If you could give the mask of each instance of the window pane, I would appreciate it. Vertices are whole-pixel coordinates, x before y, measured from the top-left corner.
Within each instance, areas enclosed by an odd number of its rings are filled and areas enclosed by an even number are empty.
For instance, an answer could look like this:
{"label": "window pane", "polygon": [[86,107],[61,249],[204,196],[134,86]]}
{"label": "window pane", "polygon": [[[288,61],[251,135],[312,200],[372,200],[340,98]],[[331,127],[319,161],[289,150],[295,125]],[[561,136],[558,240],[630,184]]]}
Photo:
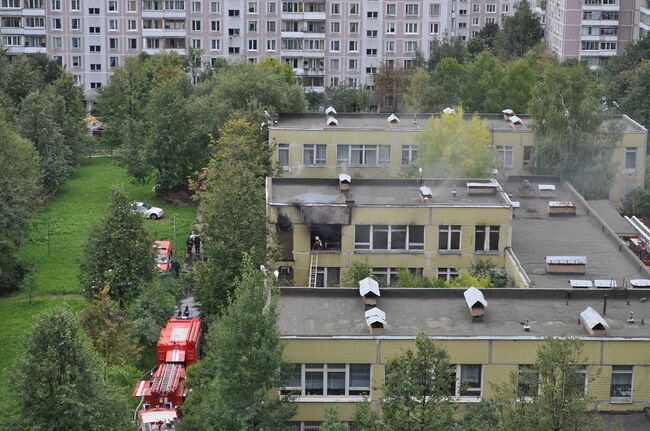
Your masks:
{"label": "window pane", "polygon": [[317,145],[316,148],[316,157],[315,164],[325,164],[326,162],[326,145]]}
{"label": "window pane", "polygon": [[461,365],[461,386],[462,390],[460,396],[479,396],[481,389],[481,365]]}
{"label": "window pane", "polygon": [[289,387],[300,387],[301,385],[301,364],[293,364],[292,366],[291,373],[286,386]]}
{"label": "window pane", "polygon": [[365,153],[365,164],[368,165],[376,165],[377,163],[377,146],[366,146]]}
{"label": "window pane", "polygon": [[369,395],[370,389],[370,364],[349,364],[349,395]]}
{"label": "window pane", "polygon": [[452,226],[451,240],[451,244],[450,249],[453,250],[459,250],[460,248],[460,226]]}
{"label": "window pane", "polygon": [[338,145],[337,148],[337,163],[341,164],[344,163],[349,163],[349,146],[347,145]]}
{"label": "window pane", "polygon": [[370,225],[355,225],[355,248],[360,249],[370,249]]}
{"label": "window pane", "polygon": [[424,226],[415,225],[411,225],[409,228],[409,249],[414,250],[424,250]]}
{"label": "window pane", "polygon": [[390,146],[386,145],[380,145],[379,148],[379,163],[382,164],[386,164],[390,163]]}
{"label": "window pane", "polygon": [[305,395],[323,395],[323,371],[306,371],[305,374]]}
{"label": "window pane", "polygon": [[373,244],[372,249],[379,250],[384,250],[388,249],[388,225],[374,225],[373,228]]}
{"label": "window pane", "polygon": [[500,227],[498,226],[490,226],[490,227],[489,250],[494,251],[498,251],[499,247],[499,233]]}
{"label": "window pane", "polygon": [[330,287],[338,287],[340,283],[339,281],[340,277],[340,268],[336,267],[329,267],[331,268],[327,268],[327,286]]}
{"label": "window pane", "polygon": [[538,375],[537,370],[533,369],[532,365],[520,365],[519,368],[517,378],[517,388],[518,392],[517,396],[520,398],[528,398],[536,396],[538,393]]}
{"label": "window pane", "polygon": [[449,227],[445,225],[441,225],[440,227],[439,225],[439,247],[437,247],[441,250],[446,250],[449,248],[448,239],[448,231]]}
{"label": "window pane", "polygon": [[351,164],[359,165],[363,164],[363,146],[357,145],[353,145],[351,151]]}
{"label": "window pane", "polygon": [[485,226],[476,226],[475,229],[475,251],[483,251],[485,246],[485,230],[486,230]]}
{"label": "window pane", "polygon": [[283,167],[289,165],[289,145],[287,144],[279,144],[278,149],[278,162],[279,166]]}
{"label": "window pane", "polygon": [[314,155],[313,146],[306,146],[308,145],[304,146],[303,159],[304,164],[314,164]]}
{"label": "window pane", "polygon": [[327,395],[345,395],[345,371],[335,371],[337,372],[328,371]]}
{"label": "window pane", "polygon": [[391,250],[402,250],[406,249],[406,225],[397,225],[391,227]]}

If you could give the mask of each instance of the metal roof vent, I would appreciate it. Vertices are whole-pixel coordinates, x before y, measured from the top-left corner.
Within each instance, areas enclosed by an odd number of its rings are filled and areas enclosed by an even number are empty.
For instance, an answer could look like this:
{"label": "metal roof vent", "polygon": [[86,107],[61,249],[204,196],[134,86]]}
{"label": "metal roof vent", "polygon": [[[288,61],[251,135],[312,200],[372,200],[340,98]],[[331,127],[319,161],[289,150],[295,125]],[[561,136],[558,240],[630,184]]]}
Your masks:
{"label": "metal roof vent", "polygon": [[326,115],[329,116],[333,116],[337,115],[337,111],[331,106],[329,106],[325,111]]}
{"label": "metal roof vent", "polygon": [[372,335],[379,335],[384,332],[384,328],[386,324],[386,313],[379,308],[375,307],[370,309],[365,312],[365,317],[367,325]]}
{"label": "metal roof vent", "polygon": [[498,187],[497,183],[493,182],[466,182],[467,189],[468,195],[475,195],[484,194],[495,195],[497,191]]}
{"label": "metal roof vent", "polygon": [[378,282],[371,278],[372,277],[367,277],[360,281],[359,282],[359,293],[364,299],[364,304],[369,305],[376,306],[376,298],[380,296],[380,291]]}
{"label": "metal roof vent", "polygon": [[634,279],[630,280],[630,286],[634,288],[650,288],[650,279]]}
{"label": "metal roof vent", "polygon": [[596,280],[593,280],[595,288],[616,288],[617,286],[617,281],[614,279],[594,279]]}
{"label": "metal roof vent", "polygon": [[571,201],[548,201],[548,211],[549,215],[569,215],[576,216],[576,208],[575,204]]}
{"label": "metal roof vent", "polygon": [[570,282],[569,283],[572,288],[589,288],[593,287],[593,282],[590,280],[586,280],[572,279],[568,281]]}
{"label": "metal roof vent", "polygon": [[419,190],[422,198],[425,203],[431,202],[432,200],[432,191],[429,187],[425,186],[421,186]]}
{"label": "metal roof vent", "polygon": [[609,326],[604,318],[591,307],[587,307],[585,310],[580,313],[580,317],[585,328],[590,335],[605,335],[605,331],[610,328]]}
{"label": "metal roof vent", "polygon": [[508,108],[505,109],[501,111],[506,119],[507,119],[512,116],[516,114],[515,113],[512,109]]}
{"label": "metal roof vent", "polygon": [[327,120],[327,125],[330,126],[337,126],[338,124],[338,120],[335,118],[331,116],[329,116]]}
{"label": "metal roof vent", "polygon": [[391,114],[387,119],[387,120],[391,125],[395,125],[401,121],[399,119],[395,114]]}
{"label": "metal roof vent", "polygon": [[583,274],[586,272],[587,256],[546,256],[546,265],[547,273],[570,273]]}
{"label": "metal roof vent", "polygon": [[515,127],[524,125],[523,124],[523,122],[520,117],[519,117],[515,115],[511,115],[513,116],[509,117],[509,121],[510,121],[512,126]]}
{"label": "metal roof vent", "polygon": [[483,293],[479,289],[472,287],[464,291],[464,296],[473,322],[482,322],[485,314],[485,310],[487,306],[487,302],[484,297]]}
{"label": "metal roof vent", "polygon": [[443,114],[451,114],[455,113],[455,109],[448,107],[442,110]]}
{"label": "metal roof vent", "polygon": [[349,191],[351,187],[351,176],[347,174],[343,173],[342,173],[338,176],[340,191]]}

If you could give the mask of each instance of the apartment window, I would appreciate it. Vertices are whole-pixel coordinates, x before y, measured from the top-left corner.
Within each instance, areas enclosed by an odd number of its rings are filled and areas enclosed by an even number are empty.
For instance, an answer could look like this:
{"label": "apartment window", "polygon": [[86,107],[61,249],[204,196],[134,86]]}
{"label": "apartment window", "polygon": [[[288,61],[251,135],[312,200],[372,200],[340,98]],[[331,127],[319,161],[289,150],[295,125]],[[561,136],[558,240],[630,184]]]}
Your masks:
{"label": "apartment window", "polygon": [[53,40],[53,47],[56,48],[62,48],[62,38],[60,37],[54,37]]}
{"label": "apartment window", "polygon": [[472,7],[473,12],[480,12],[480,6],[482,5],[478,4],[473,4]]}
{"label": "apartment window", "polygon": [[349,15],[358,15],[359,13],[359,4],[357,3],[351,3],[349,6]]}
{"label": "apartment window", "polygon": [[475,251],[481,251],[486,252],[499,250],[499,240],[500,226],[475,226]]}
{"label": "apartment window", "polygon": [[199,20],[192,20],[192,30],[195,31],[201,31],[201,21]]}
{"label": "apartment window", "polygon": [[280,393],[284,395],[311,396],[370,396],[371,364],[293,364],[292,372],[286,386],[280,389]]}
{"label": "apartment window", "polygon": [[339,52],[340,50],[340,41],[338,40],[333,40],[331,41],[330,50],[332,52]]}
{"label": "apartment window", "polygon": [[439,238],[438,251],[460,251],[461,243],[461,225],[439,225]]}
{"label": "apartment window", "polygon": [[193,14],[194,13],[200,13],[202,8],[202,5],[200,1],[193,1],[191,5]]}
{"label": "apartment window", "polygon": [[274,39],[270,39],[272,40],[267,40],[267,51],[276,51],[276,40]]}
{"label": "apartment window", "polygon": [[369,56],[377,56],[377,49],[366,49],[366,55]]}
{"label": "apartment window", "polygon": [[459,22],[458,24],[458,28],[460,29],[464,29],[467,28],[467,23],[463,22]]}
{"label": "apartment window", "polygon": [[279,144],[278,147],[278,166],[283,167],[288,167],[289,165],[289,144]]}
{"label": "apartment window", "polygon": [[240,52],[240,48],[238,47],[229,47],[228,52],[230,54],[239,54]]}
{"label": "apartment window", "polygon": [[487,4],[486,7],[486,12],[489,13],[496,13],[496,5],[494,4]]}
{"label": "apartment window", "polygon": [[532,365],[528,364],[526,365],[519,365],[517,373],[517,398],[520,400],[524,400],[532,398],[538,394],[539,388],[539,375],[537,370]]}
{"label": "apartment window", "polygon": [[192,40],[192,48],[199,49],[202,47],[202,43],[201,39],[195,39],[197,38],[193,39]]}
{"label": "apartment window", "polygon": [[377,67],[371,66],[370,67],[366,67],[366,74],[372,75],[377,73]]}
{"label": "apartment window", "polygon": [[438,3],[432,3],[430,6],[430,16],[440,16],[440,4]]}
{"label": "apartment window", "polygon": [[119,67],[119,57],[118,57],[113,56],[109,57],[109,68],[112,69]]}
{"label": "apartment window", "polygon": [[135,38],[130,38],[129,37],[128,42],[129,49],[137,49],[137,39]]}
{"label": "apartment window", "polygon": [[101,46],[99,45],[90,45],[89,47],[89,51],[92,52],[101,52]]}
{"label": "apartment window", "polygon": [[467,14],[467,9],[459,9],[459,11],[458,11],[460,16],[466,16]]}
{"label": "apartment window", "polygon": [[[61,0],[52,0],[52,10],[56,10],[57,11],[61,10]],[[17,6],[14,7],[20,7],[20,3],[18,2],[17,1]],[[3,6],[4,8],[4,5]]]}
{"label": "apartment window", "polygon": [[270,14],[275,14],[277,10],[277,7],[275,2],[269,2],[271,3],[267,3],[267,13]]}
{"label": "apartment window", "polygon": [[6,46],[21,46],[21,36],[7,35],[9,36],[4,36],[2,37],[3,45]]}
{"label": "apartment window", "polygon": [[395,50],[395,41],[386,41],[385,47],[385,51],[388,52],[394,52]]}
{"label": "apartment window", "polygon": [[359,23],[357,22],[350,22],[349,25],[349,34],[358,34],[359,30]]}
{"label": "apartment window", "polygon": [[127,3],[127,11],[130,12],[137,12],[137,4],[135,0],[129,0]]}
{"label": "apartment window", "polygon": [[458,272],[455,268],[451,268],[439,267],[441,268],[437,268],[436,273],[437,278],[448,282],[459,276]]}
{"label": "apartment window", "polygon": [[251,51],[257,51],[258,47],[258,40],[256,39],[250,39],[248,42],[248,50]]}
{"label": "apartment window", "polygon": [[337,77],[331,77],[330,80],[330,87],[338,87],[339,85],[339,78]]}
{"label": "apartment window", "polygon": [[341,164],[345,165],[349,164],[354,165],[378,165],[390,163],[390,145],[337,145],[337,164],[341,165]]}
{"label": "apartment window", "polygon": [[348,70],[353,71],[357,70],[358,66],[358,61],[355,59],[349,59],[348,62]]}
{"label": "apartment window", "polygon": [[378,35],[378,31],[376,30],[367,30],[366,35],[369,38],[377,38]]}
{"label": "apartment window", "polygon": [[303,165],[326,165],[326,145],[303,145]]}
{"label": "apartment window", "polygon": [[116,19],[110,19],[109,22],[109,31],[117,31],[118,29],[118,20]]}
{"label": "apartment window", "polygon": [[117,12],[118,10],[118,4],[117,0],[109,0],[108,3],[108,11],[111,12]]}
{"label": "apartment window", "polygon": [[340,66],[340,62],[339,59],[330,59],[330,70],[333,71],[339,71]]}
{"label": "apartment window", "polygon": [[80,19],[78,18],[72,18],[71,21],[71,30],[79,30],[80,28]]}
{"label": "apartment window", "polygon": [[510,5],[508,4],[502,4],[502,13],[507,14],[510,12]]}
{"label": "apartment window", "polygon": [[409,22],[405,23],[405,33],[408,34],[417,34],[418,32],[418,24],[416,23]]}
{"label": "apartment window", "polygon": [[405,7],[405,15],[408,16],[418,16],[419,14],[419,5],[417,4],[406,4]]}
{"label": "apartment window", "polygon": [[80,0],[71,0],[71,11],[80,11]]}
{"label": "apartment window", "polygon": [[71,44],[73,49],[80,49],[81,47],[81,38],[79,37],[73,37],[71,40]]}
{"label": "apartment window", "polygon": [[497,167],[504,169],[511,169],[513,166],[513,148],[510,146],[496,146],[496,153]]}
{"label": "apartment window", "polygon": [[91,82],[90,84],[90,88],[93,89],[97,89],[102,87],[102,83],[100,82]]}
{"label": "apartment window", "polygon": [[89,33],[92,34],[100,34],[101,32],[101,28],[97,26],[90,26],[89,29]]}
{"label": "apartment window", "polygon": [[81,65],[81,56],[72,56],[72,67],[75,68],[79,68]]}
{"label": "apartment window", "polygon": [[118,49],[118,39],[116,38],[109,38],[109,49]]}
{"label": "apartment window", "polygon": [[[17,17],[3,17],[0,22],[0,26],[7,28],[21,28],[21,18]],[[25,27],[34,27],[33,23],[34,18],[25,18]]]}
{"label": "apartment window", "polygon": [[220,40],[218,39],[211,39],[211,50],[220,50]]}
{"label": "apartment window", "polygon": [[61,18],[53,18],[53,23],[52,27],[54,30],[58,30],[62,29],[62,23]]}
{"label": "apartment window", "polygon": [[330,32],[333,33],[340,33],[340,23],[339,21],[335,21],[330,23]]}
{"label": "apartment window", "polygon": [[272,32],[270,33],[276,32],[276,21],[267,21],[266,26],[267,32]]}
{"label": "apartment window", "polygon": [[529,166],[533,157],[535,148],[534,146],[524,146],[523,151],[523,166]]}
{"label": "apartment window", "polygon": [[486,19],[485,17],[485,22],[486,26],[488,24],[494,24],[496,19],[497,18],[492,17],[488,17]]}
{"label": "apartment window", "polygon": [[358,52],[358,41],[349,41],[348,51],[351,52]]}
{"label": "apartment window", "polygon": [[601,42],[600,45],[600,49],[603,50],[616,50],[617,48],[617,43],[615,42]]}
{"label": "apartment window", "polygon": [[340,267],[317,267],[316,274],[315,287],[340,287]]}
{"label": "apartment window", "polygon": [[355,225],[355,250],[403,250],[420,251],[424,249],[424,226],[416,225]]}
{"label": "apartment window", "polygon": [[633,366],[612,366],[612,374],[610,392],[610,401],[615,403],[628,402],[632,401]]}
{"label": "apartment window", "polygon": [[394,34],[396,31],[396,23],[394,22],[390,22],[386,23],[386,33],[389,34]]}
{"label": "apartment window", "polygon": [[220,13],[220,2],[212,1],[210,4],[210,12],[213,13]]}
{"label": "apartment window", "polygon": [[394,3],[390,3],[386,5],[386,15],[389,16],[395,16],[396,14],[396,4]]}
{"label": "apartment window", "polygon": [[332,3],[331,6],[331,14],[335,15],[339,15],[340,13],[340,3]]}
{"label": "apartment window", "polygon": [[635,170],[636,166],[636,161],[637,149],[633,147],[627,147],[625,150],[625,169],[628,170]]}
{"label": "apartment window", "polygon": [[374,19],[378,18],[378,12],[376,11],[368,11],[367,14],[367,18]]}
{"label": "apartment window", "polygon": [[220,21],[216,20],[211,20],[210,25],[211,23],[211,31],[219,32],[220,30]]}
{"label": "apartment window", "polygon": [[258,3],[254,1],[249,1],[247,11],[248,9],[248,14],[257,14],[258,8]]}
{"label": "apartment window", "polygon": [[472,25],[475,26],[479,26],[480,24],[480,18],[478,17],[472,17]]}
{"label": "apartment window", "polygon": [[417,42],[415,41],[405,41],[404,46],[405,53],[406,52],[415,52],[417,49]]}
{"label": "apartment window", "polygon": [[90,70],[93,71],[101,71],[101,64],[90,64]]}
{"label": "apartment window", "polygon": [[430,34],[439,34],[439,23],[430,23]]}
{"label": "apartment window", "polygon": [[[100,9],[98,8],[89,8],[88,11],[89,15],[99,15],[100,13]],[[57,0],[53,0],[55,1]]]}
{"label": "apartment window", "polygon": [[137,21],[134,19],[129,19],[127,22],[127,30],[130,31],[137,31]]}
{"label": "apartment window", "polygon": [[234,10],[230,9],[228,12],[228,15],[231,17],[238,17],[240,15],[240,11],[238,10]]}
{"label": "apartment window", "polygon": [[416,147],[415,149],[413,145],[402,145],[402,156],[401,161],[403,165],[407,165],[413,163],[413,162],[417,157],[418,153]]}

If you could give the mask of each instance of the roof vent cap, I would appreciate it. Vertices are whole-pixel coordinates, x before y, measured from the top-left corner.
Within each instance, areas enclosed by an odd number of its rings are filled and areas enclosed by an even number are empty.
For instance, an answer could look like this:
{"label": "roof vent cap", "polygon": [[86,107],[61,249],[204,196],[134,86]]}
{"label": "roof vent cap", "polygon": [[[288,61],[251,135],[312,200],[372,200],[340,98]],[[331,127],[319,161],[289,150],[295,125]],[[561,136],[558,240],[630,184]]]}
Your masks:
{"label": "roof vent cap", "polygon": [[371,334],[376,335],[382,334],[384,332],[384,328],[386,324],[386,313],[379,308],[375,307],[370,309],[365,312],[365,316],[366,322]]}
{"label": "roof vent cap", "polygon": [[400,122],[399,118],[394,114],[391,114],[387,119],[388,122],[392,124],[396,124]]}
{"label": "roof vent cap", "polygon": [[591,307],[587,307],[585,310],[580,313],[580,317],[582,321],[585,328],[590,335],[604,335],[606,330],[609,329],[609,326],[604,318],[597,312]]}
{"label": "roof vent cap", "polygon": [[335,118],[331,116],[329,116],[327,120],[327,125],[330,126],[337,126],[338,124],[338,120]]}
{"label": "roof vent cap", "polygon": [[474,287],[470,287],[470,288],[464,291],[464,295],[466,303],[473,321],[482,321],[485,314],[485,310],[487,306],[487,302],[484,297],[483,293],[478,289]]}
{"label": "roof vent cap", "polygon": [[338,175],[339,182],[339,186],[341,191],[349,191],[351,186],[351,176],[347,174],[343,173],[342,173]]}
{"label": "roof vent cap", "polygon": [[331,106],[329,106],[325,111],[326,115],[330,116],[334,116],[337,115],[337,111]]}
{"label": "roof vent cap", "polygon": [[419,190],[422,198],[424,202],[431,202],[433,196],[432,191],[429,187],[425,186],[421,186]]}
{"label": "roof vent cap", "polygon": [[369,305],[376,305],[376,297],[380,297],[380,291],[378,282],[370,277],[367,277],[360,281],[359,282],[359,293],[364,299],[364,304]]}
{"label": "roof vent cap", "polygon": [[512,109],[508,108],[505,109],[501,111],[503,112],[504,116],[508,116],[507,117],[515,115],[515,113]]}
{"label": "roof vent cap", "polygon": [[451,114],[455,113],[455,109],[448,107],[442,110],[443,114]]}

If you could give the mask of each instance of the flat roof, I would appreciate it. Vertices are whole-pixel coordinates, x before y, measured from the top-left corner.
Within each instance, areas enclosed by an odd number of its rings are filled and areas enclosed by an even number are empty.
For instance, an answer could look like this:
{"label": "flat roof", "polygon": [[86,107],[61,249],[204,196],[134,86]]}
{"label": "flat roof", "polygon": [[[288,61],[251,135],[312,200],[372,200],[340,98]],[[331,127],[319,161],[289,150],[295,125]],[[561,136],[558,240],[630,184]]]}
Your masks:
{"label": "flat roof", "polygon": [[[608,235],[606,229],[601,222],[587,206],[581,196],[573,192],[567,184],[547,178],[523,177],[510,178],[502,183],[503,189],[510,194],[512,200],[519,201],[520,205],[514,212],[515,216],[512,220],[512,250],[536,288],[567,288],[571,279],[578,280],[615,279],[619,286],[624,286],[624,281],[637,278],[650,278],[643,264],[632,256],[614,235]],[[583,256],[587,258],[586,274],[549,274],[546,270],[546,256]],[[576,215],[549,215],[548,204],[550,200],[571,201],[576,205]],[[535,192],[536,197],[519,197],[518,192],[524,178],[528,180],[531,187]],[[539,184],[554,184],[556,188],[551,197],[539,197],[538,184]]]}
{"label": "flat roof", "polygon": [[625,220],[613,206],[609,200],[589,200],[588,203],[613,231],[619,235],[628,236],[633,236],[638,234],[631,224]]}
{"label": "flat roof", "polygon": [[[473,322],[464,297],[464,289],[425,289],[389,288],[381,290],[381,297],[377,299],[377,306],[386,313],[385,332],[380,336],[371,336],[364,317],[365,309],[364,302],[357,289],[347,288],[290,288],[280,288],[278,304],[278,324],[283,338],[378,337],[414,337],[422,331],[433,337],[473,338],[478,337],[495,338],[565,336],[593,338],[578,321],[580,313],[589,306],[602,315],[604,293],[608,294],[606,320],[609,326],[604,337],[626,339],[638,337],[650,342],[650,301],[639,301],[650,294],[650,290],[640,290],[579,291],[548,289],[481,289],[488,304],[483,322]],[[635,324],[627,323],[630,311],[634,311]],[[527,319],[531,328],[530,332],[523,331],[523,324]],[[640,324],[641,318],[645,318],[645,325]]]}
{"label": "flat roof", "polygon": [[[345,193],[340,191],[338,178],[311,179],[275,177],[267,179],[267,197],[269,205],[332,206],[345,206],[347,201],[356,207],[363,206],[372,206],[383,207],[392,205],[425,207],[438,206],[492,206],[509,207],[510,203],[505,195],[500,192],[493,194],[468,194],[467,187],[468,182],[488,183],[496,180],[454,179],[359,179],[352,178],[350,191]],[[432,197],[430,201],[424,203],[420,189],[421,185],[427,187],[432,191]],[[456,197],[451,196],[455,185]]]}
{"label": "flat roof", "polygon": [[[312,112],[310,113],[288,113],[280,115],[277,123],[270,127],[271,130],[278,129],[320,130],[353,129],[382,130],[410,131],[425,130],[428,126],[428,120],[433,116],[440,116],[440,113],[399,113],[395,114],[399,119],[399,123],[389,123],[388,118],[391,114],[385,113],[380,114],[370,113],[339,113],[334,116],[338,122],[336,126],[327,126],[328,116],[323,112]],[[517,115],[521,120],[522,124],[516,127],[501,114],[494,114],[484,113],[479,115],[482,120],[487,121],[489,129],[507,131],[532,131],[533,119],[528,115]],[[610,115],[610,119],[620,121],[624,128],[624,133],[647,133],[646,129],[626,115]],[[467,119],[471,118],[473,114],[466,114]]]}

